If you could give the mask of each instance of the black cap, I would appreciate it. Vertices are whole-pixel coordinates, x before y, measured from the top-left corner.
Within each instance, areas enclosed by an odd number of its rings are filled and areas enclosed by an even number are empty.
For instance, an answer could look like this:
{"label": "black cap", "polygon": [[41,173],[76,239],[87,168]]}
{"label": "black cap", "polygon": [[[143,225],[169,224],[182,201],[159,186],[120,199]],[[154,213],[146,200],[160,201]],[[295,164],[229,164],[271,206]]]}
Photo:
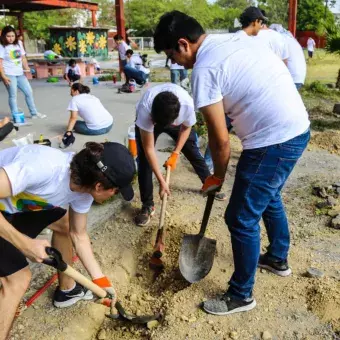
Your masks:
{"label": "black cap", "polygon": [[97,164],[98,167],[103,173],[112,183],[115,188],[119,188],[120,192],[125,200],[130,201],[134,198],[134,192],[131,184],[134,177],[136,171],[135,164],[134,160],[128,149],[124,145],[117,143],[111,142],[103,143],[104,149],[102,156],[100,160]]}
{"label": "black cap", "polygon": [[254,6],[249,6],[251,7],[246,8],[242,14],[241,13],[240,20],[240,21],[243,26],[243,22],[250,22],[250,23],[255,21],[258,20],[268,21],[268,19],[262,12],[259,8]]}

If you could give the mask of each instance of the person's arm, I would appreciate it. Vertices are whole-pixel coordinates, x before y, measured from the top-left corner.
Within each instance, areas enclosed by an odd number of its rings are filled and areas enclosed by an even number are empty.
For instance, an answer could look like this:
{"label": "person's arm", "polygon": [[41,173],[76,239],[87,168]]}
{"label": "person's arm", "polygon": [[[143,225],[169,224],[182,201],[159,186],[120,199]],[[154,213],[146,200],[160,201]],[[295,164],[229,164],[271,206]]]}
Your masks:
{"label": "person's arm", "polygon": [[209,145],[211,152],[214,165],[214,176],[218,177],[219,179],[224,180],[228,165],[230,157],[230,144],[228,131],[226,126],[224,109],[222,101],[217,102],[217,103],[200,108],[206,122],[208,130]]}
{"label": "person's arm", "polygon": [[154,136],[153,132],[148,132],[140,128],[142,143],[145,155],[159,183],[160,187],[160,196],[163,197],[164,193],[166,193],[170,196],[170,191],[168,185],[167,185],[165,180],[159,167],[159,166],[154,145]]}
{"label": "person's arm", "polygon": [[180,130],[178,138],[175,149],[172,151],[178,154],[180,154],[181,151],[184,145],[188,139],[192,128],[190,127],[188,127],[182,124],[180,128]]}
{"label": "person's arm", "polygon": [[23,68],[24,72],[30,72],[30,70],[26,56],[23,56],[22,59]]}
{"label": "person's arm", "polygon": [[9,78],[5,75],[3,67],[3,60],[4,59],[0,58],[0,76],[6,86],[9,86],[10,82],[11,82]]}
{"label": "person's arm", "polygon": [[78,112],[76,111],[71,110],[70,112],[70,116],[67,128],[66,132],[67,131],[73,131],[75,124],[77,120],[78,114]]}
{"label": "person's arm", "polygon": [[[6,240],[10,243],[20,251],[27,257],[32,261],[37,262],[41,262],[48,257],[45,251],[45,247],[50,247],[50,244],[47,240],[33,239],[21,233],[17,230],[3,217],[2,213],[0,213],[0,237]],[[4,169],[0,169],[0,198],[6,198],[12,196],[12,191],[11,184],[7,175]]]}

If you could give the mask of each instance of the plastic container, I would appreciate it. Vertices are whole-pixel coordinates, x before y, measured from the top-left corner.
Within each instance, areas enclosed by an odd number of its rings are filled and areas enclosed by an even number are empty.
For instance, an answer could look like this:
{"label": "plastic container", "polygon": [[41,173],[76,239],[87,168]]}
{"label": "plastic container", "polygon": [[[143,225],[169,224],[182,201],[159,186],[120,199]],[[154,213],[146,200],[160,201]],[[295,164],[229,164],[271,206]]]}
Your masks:
{"label": "plastic container", "polygon": [[25,119],[24,112],[17,112],[13,114],[13,120],[15,124],[18,124],[25,123]]}
{"label": "plastic container", "polygon": [[113,73],[112,79],[114,84],[116,84],[117,80],[117,76],[114,74]]}
{"label": "plastic container", "polygon": [[128,148],[132,156],[135,158],[137,157],[137,147],[135,135],[135,125],[133,125],[128,128]]}
{"label": "plastic container", "polygon": [[97,77],[93,77],[92,82],[93,80],[93,85],[98,85],[99,83],[99,79]]}

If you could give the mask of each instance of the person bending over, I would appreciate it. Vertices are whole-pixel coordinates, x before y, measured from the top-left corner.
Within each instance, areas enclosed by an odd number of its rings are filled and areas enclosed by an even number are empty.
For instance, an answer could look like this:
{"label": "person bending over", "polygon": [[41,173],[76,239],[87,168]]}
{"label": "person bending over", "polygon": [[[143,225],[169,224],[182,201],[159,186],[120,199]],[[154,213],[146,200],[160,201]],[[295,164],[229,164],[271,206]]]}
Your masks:
{"label": "person bending over", "polygon": [[70,87],[72,86],[74,82],[82,80],[81,79],[81,71],[79,65],[78,66],[75,59],[70,59],[70,60],[66,68],[65,74],[64,77],[65,80],[68,81]]}

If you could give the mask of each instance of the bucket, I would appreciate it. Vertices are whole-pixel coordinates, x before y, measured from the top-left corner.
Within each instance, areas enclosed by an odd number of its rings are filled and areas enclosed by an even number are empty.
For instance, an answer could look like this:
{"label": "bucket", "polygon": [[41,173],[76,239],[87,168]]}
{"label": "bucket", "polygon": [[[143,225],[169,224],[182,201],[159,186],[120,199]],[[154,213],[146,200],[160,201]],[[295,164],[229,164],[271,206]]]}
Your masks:
{"label": "bucket", "polygon": [[13,113],[13,120],[15,124],[25,123],[25,119],[24,112],[15,112],[17,113]]}
{"label": "bucket", "polygon": [[135,136],[135,125],[133,125],[128,128],[128,148],[132,156],[135,158],[137,157],[137,146]]}
{"label": "bucket", "polygon": [[93,77],[92,82],[93,80],[93,85],[98,85],[99,83],[99,79],[97,77]]}

